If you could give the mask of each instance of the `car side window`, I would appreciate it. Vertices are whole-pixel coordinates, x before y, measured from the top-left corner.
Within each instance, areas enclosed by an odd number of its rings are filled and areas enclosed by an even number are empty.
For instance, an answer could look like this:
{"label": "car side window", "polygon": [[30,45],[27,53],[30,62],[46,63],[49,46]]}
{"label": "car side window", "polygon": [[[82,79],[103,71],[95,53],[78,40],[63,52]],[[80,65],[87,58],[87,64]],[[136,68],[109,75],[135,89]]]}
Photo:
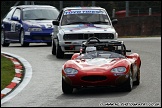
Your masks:
{"label": "car side window", "polygon": [[11,19],[11,15],[12,17],[14,10],[15,12],[15,8],[11,9],[10,11],[6,16],[7,19]]}
{"label": "car side window", "polygon": [[14,18],[15,16],[19,18],[17,19],[20,19],[20,15],[21,11],[20,9],[16,9],[13,15]]}

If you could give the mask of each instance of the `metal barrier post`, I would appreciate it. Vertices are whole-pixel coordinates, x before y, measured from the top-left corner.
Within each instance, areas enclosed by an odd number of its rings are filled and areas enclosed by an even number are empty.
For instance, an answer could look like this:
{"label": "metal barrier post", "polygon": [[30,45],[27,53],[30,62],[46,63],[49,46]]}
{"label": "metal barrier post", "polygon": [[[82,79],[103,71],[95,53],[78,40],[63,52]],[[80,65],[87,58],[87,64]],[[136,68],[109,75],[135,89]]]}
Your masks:
{"label": "metal barrier post", "polygon": [[92,1],[92,6],[95,6],[95,1]]}
{"label": "metal barrier post", "polygon": [[60,10],[62,10],[63,6],[63,1],[60,1]]}
{"label": "metal barrier post", "polygon": [[113,9],[112,14],[112,18],[116,17],[115,16],[115,9]]}
{"label": "metal barrier post", "polygon": [[130,16],[129,15],[129,1],[126,1],[126,17]]}
{"label": "metal barrier post", "polygon": [[149,8],[149,17],[152,13],[152,8]]}

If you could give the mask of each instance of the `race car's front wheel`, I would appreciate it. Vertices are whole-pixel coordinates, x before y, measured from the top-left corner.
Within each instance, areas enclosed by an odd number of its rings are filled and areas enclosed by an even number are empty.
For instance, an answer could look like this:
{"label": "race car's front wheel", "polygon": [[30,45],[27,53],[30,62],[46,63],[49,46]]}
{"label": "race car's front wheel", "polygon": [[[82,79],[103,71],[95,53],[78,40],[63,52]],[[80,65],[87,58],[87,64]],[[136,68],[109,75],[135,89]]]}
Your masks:
{"label": "race car's front wheel", "polygon": [[8,41],[8,44],[5,40],[4,30],[2,28],[1,30],[1,45],[4,47],[8,47],[10,43]]}
{"label": "race car's front wheel", "polygon": [[62,50],[60,45],[58,44],[60,43],[57,43],[56,48],[56,57],[59,58],[63,58],[64,56],[64,52]]}
{"label": "race car's front wheel", "polygon": [[71,94],[73,91],[73,87],[65,82],[63,78],[62,79],[62,90],[64,94]]}
{"label": "race car's front wheel", "polygon": [[134,81],[134,85],[139,85],[140,83],[140,69],[138,69],[137,76],[136,77],[136,81]]}
{"label": "race car's front wheel", "polygon": [[22,29],[20,33],[20,42],[21,46],[25,47],[29,46],[29,43],[28,42],[24,42],[24,37],[25,39],[24,34],[24,30]]}
{"label": "race car's front wheel", "polygon": [[127,81],[124,86],[125,91],[131,92],[129,91],[131,91],[133,87],[133,83],[132,72],[130,71],[128,80]]}
{"label": "race car's front wheel", "polygon": [[56,55],[56,46],[54,42],[54,40],[52,40],[52,54],[55,55]]}

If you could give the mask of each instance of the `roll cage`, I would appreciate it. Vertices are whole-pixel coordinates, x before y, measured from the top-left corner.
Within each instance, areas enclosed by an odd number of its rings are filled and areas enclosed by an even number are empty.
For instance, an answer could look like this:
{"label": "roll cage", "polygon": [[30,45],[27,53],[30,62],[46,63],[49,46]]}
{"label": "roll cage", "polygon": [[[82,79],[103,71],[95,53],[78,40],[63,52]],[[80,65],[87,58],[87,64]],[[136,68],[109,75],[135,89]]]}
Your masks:
{"label": "roll cage", "polygon": [[116,41],[118,40],[114,41],[102,41],[102,42],[96,37],[91,37],[87,39],[87,41],[82,43],[80,51],[80,54],[85,53],[86,46],[87,47],[93,46],[96,47],[97,50],[108,51],[110,51],[121,54],[125,56],[126,56],[126,52],[131,52],[131,50],[127,50],[125,45],[123,41]]}

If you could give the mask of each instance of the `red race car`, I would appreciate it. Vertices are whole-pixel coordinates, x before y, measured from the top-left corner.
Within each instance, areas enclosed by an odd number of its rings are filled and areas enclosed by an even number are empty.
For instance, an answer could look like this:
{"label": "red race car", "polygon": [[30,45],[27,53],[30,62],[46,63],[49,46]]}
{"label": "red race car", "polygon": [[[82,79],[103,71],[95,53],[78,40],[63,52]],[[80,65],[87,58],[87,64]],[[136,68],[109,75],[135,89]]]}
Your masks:
{"label": "red race car", "polygon": [[72,93],[74,88],[90,87],[105,86],[111,86],[120,87],[120,86],[125,89],[123,90],[129,91],[133,90],[132,89],[133,85],[139,85],[140,81],[140,72],[141,60],[139,54],[135,53],[134,53],[127,55],[126,52],[131,52],[131,50],[127,50],[125,45],[123,41],[118,41],[100,42],[100,41],[97,37],[92,37],[82,44],[81,48],[80,53],[75,53],[72,55],[71,60],[68,60],[62,67],[62,90],[64,94],[68,94]]}

